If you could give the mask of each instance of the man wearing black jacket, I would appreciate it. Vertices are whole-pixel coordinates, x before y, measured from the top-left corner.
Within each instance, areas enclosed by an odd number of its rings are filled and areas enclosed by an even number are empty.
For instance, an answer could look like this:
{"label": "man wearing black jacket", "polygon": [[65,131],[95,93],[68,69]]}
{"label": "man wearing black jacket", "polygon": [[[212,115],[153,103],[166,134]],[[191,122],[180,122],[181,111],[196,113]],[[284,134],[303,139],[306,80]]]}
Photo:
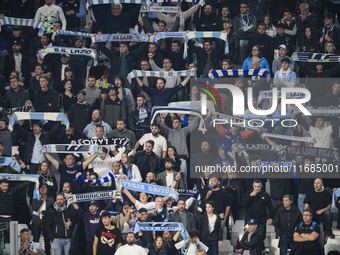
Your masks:
{"label": "man wearing black jacket", "polygon": [[169,58],[171,59],[172,63],[172,68],[176,71],[183,70],[187,69],[185,67],[186,63],[186,59],[183,58],[183,55],[184,47],[181,47],[181,45],[179,41],[177,40],[173,40],[171,43],[171,51],[167,50],[163,50],[159,48],[158,49],[158,50],[164,57]]}
{"label": "man wearing black jacket", "polygon": [[319,27],[318,34],[320,48],[320,52],[327,52],[326,47],[327,42],[332,41],[330,42],[334,42],[335,45],[338,50],[340,47],[340,28],[336,26],[335,27],[333,14],[329,12],[326,12],[324,16],[324,26],[320,28]]}
{"label": "man wearing black jacket", "polygon": [[[228,18],[223,23],[223,32],[224,30],[227,34],[228,45],[229,49],[229,53],[225,54],[223,54],[220,56],[220,60],[226,59],[230,59],[233,64],[237,64],[240,53],[240,45],[239,38],[238,34],[235,33],[232,28],[232,20]],[[225,43],[220,40],[216,42],[219,43],[223,43],[223,48]]]}
{"label": "man wearing black jacket", "polygon": [[199,237],[202,242],[208,247],[211,254],[212,255],[217,255],[219,254],[218,247],[222,245],[223,233],[220,216],[215,213],[214,212],[214,202],[210,201],[207,201],[205,205],[206,213],[200,217],[197,221],[197,229],[200,233]]}
{"label": "man wearing black jacket", "polygon": [[254,219],[249,219],[246,223],[248,226],[248,231],[246,231],[242,237],[241,241],[238,240],[235,249],[235,253],[239,254],[243,254],[244,250],[248,250],[250,255],[261,255],[262,251],[262,244],[261,246],[262,240],[261,241],[262,235],[258,228],[257,221]]}
{"label": "man wearing black jacket", "polygon": [[36,111],[39,112],[57,112],[58,108],[58,94],[53,90],[48,88],[48,80],[47,76],[43,75],[39,78],[40,84],[40,89],[35,92],[34,99],[34,106]]}
{"label": "man wearing black jacket", "polygon": [[292,204],[292,197],[289,195],[285,195],[283,198],[283,206],[279,208],[274,219],[274,224],[277,235],[280,237],[279,245],[280,251],[280,255],[287,255],[287,249],[292,248],[293,239],[294,231],[295,227],[302,221],[302,214],[296,206]]}
{"label": "man wearing black jacket", "polygon": [[136,102],[137,102],[137,106],[130,114],[130,119],[129,119],[131,130],[134,131],[134,132],[136,136],[136,140],[138,140],[145,134],[150,132],[151,116],[151,111],[145,107],[146,100],[144,94],[138,94]]}
{"label": "man wearing black jacket", "polygon": [[262,240],[265,240],[266,230],[267,210],[268,207],[269,215],[268,225],[272,225],[274,217],[275,216],[273,206],[270,197],[268,193],[262,190],[262,184],[261,180],[257,179],[253,181],[253,190],[248,191],[245,195],[243,199],[243,205],[246,210],[246,215],[245,222],[252,218],[256,220],[260,232],[262,236]]}

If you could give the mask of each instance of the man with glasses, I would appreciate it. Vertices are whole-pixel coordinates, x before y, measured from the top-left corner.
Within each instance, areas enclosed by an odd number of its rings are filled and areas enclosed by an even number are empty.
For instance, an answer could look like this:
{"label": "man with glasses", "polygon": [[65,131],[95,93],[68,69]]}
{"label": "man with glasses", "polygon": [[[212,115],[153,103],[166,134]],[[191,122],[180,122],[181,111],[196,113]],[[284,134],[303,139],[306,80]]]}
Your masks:
{"label": "man with glasses", "polygon": [[294,237],[294,242],[292,250],[291,249],[291,254],[302,254],[315,255],[319,255],[319,244],[318,240],[320,231],[320,227],[317,223],[312,221],[313,215],[312,211],[309,209],[305,209],[303,212],[303,221],[295,228]]}
{"label": "man with glasses", "polygon": [[[172,67],[172,62],[170,58],[164,58],[163,63],[163,68],[158,67],[154,61],[153,58],[153,54],[148,53],[150,54],[148,55],[149,59],[149,62],[153,71],[174,71],[174,69]],[[164,77],[166,80],[166,84],[165,88],[172,88],[181,83],[181,77],[179,76],[175,76],[169,77],[171,76],[168,76]]]}
{"label": "man with glasses", "polygon": [[196,25],[196,30],[199,31],[219,31],[222,29],[222,25],[220,20],[217,17],[216,12],[215,14],[211,5],[207,4],[204,8],[204,15],[203,15],[200,17],[195,25]]}
{"label": "man with glasses", "polygon": [[234,32],[239,35],[240,39],[240,63],[244,63],[242,62],[247,58],[246,51],[250,36],[256,33],[257,23],[256,17],[253,14],[249,13],[249,6],[248,2],[244,1],[242,1],[240,7],[240,12],[234,19],[233,24]]}

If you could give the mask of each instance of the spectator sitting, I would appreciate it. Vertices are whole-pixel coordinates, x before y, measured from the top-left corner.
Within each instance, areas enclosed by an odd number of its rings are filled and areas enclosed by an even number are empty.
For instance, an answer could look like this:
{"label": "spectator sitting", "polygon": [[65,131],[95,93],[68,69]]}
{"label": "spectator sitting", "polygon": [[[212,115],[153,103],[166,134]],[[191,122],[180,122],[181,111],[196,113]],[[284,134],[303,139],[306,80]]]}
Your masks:
{"label": "spectator sitting", "polygon": [[296,73],[290,69],[291,60],[287,57],[281,59],[281,68],[280,70],[275,72],[274,79],[274,83],[282,83],[287,87],[294,87],[296,83]]}

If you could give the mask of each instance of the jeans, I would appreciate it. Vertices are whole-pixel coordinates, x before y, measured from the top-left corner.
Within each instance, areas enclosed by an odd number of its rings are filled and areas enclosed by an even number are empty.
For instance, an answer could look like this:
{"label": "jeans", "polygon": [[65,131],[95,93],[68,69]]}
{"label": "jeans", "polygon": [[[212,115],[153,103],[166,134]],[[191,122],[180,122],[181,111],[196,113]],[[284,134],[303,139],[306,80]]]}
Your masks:
{"label": "jeans", "polygon": [[328,210],[324,211],[321,215],[318,215],[317,221],[319,222],[317,223],[325,222],[325,225],[327,234],[329,234],[332,230],[331,231],[332,223],[332,216],[330,210]]}
{"label": "jeans", "polygon": [[152,109],[152,104],[151,100],[146,100],[145,105],[146,108],[151,111]]}
{"label": "jeans", "polygon": [[71,239],[71,243],[70,254],[73,254],[71,255],[75,254],[74,249],[75,251],[75,237],[77,229],[77,226],[75,226],[75,227],[72,231],[71,229],[71,234],[72,238]]}
{"label": "jeans", "polygon": [[69,253],[71,246],[71,238],[58,238],[58,239],[53,241],[53,245],[54,255],[60,255],[64,254],[65,255],[69,255]]}
{"label": "jeans", "polygon": [[303,213],[304,208],[304,204],[303,202],[306,196],[305,194],[298,194],[298,207],[302,215]]}
{"label": "jeans", "polygon": [[30,163],[30,169],[29,167],[30,174],[36,174],[40,166],[40,164]]}
{"label": "jeans", "polygon": [[48,235],[47,230],[46,228],[42,228],[34,224],[33,227],[33,241],[35,242],[39,242],[39,238],[42,230],[43,234],[45,246],[45,251],[46,255],[50,255],[51,254],[51,250],[50,239]]}
{"label": "jeans", "polygon": [[279,244],[280,251],[280,255],[286,255],[287,253],[287,251],[290,247],[291,250],[292,244],[292,240],[286,237],[280,237]]}
{"label": "jeans", "polygon": [[240,62],[242,65],[244,61],[247,57],[246,53],[247,49],[247,47],[249,40],[241,40],[239,41],[240,47]]}
{"label": "jeans", "polygon": [[218,249],[218,241],[209,241],[207,242],[203,242],[209,249],[210,254],[213,255],[217,255],[219,254]]}

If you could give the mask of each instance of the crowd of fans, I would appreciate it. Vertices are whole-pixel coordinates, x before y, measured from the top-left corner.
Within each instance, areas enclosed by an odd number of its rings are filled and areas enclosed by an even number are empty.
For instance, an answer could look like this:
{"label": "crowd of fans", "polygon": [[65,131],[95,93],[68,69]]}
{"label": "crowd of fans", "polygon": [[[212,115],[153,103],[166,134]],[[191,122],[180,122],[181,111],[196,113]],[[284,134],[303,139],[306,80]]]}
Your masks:
{"label": "crowd of fans", "polygon": [[[254,109],[270,109],[270,99],[259,100],[261,92],[276,87],[307,87],[311,93],[310,106],[339,107],[340,81],[325,79],[339,77],[340,62],[305,63],[294,58],[298,52],[336,54],[340,45],[340,28],[335,24],[340,12],[340,3],[333,1],[219,1],[203,0],[202,4],[182,3],[169,3],[181,9],[182,13],[140,12],[141,4],[94,4],[87,11],[84,3],[77,0],[47,0],[38,7],[30,0],[11,0],[1,4],[7,8],[0,17],[31,18],[45,23],[45,34],[38,36],[39,28],[5,25],[0,29],[0,157],[12,157],[12,146],[19,148],[15,157],[20,163],[21,173],[38,174],[40,199],[33,198],[33,183],[2,180],[0,186],[0,222],[16,220],[29,226],[20,232],[19,254],[38,254],[35,245],[43,235],[45,254],[50,255],[52,248],[55,255],[82,254],[96,255],[117,254],[206,254],[217,255],[224,239],[231,239],[231,226],[238,220],[245,220],[244,233],[234,248],[234,254],[254,255],[265,254],[266,225],[274,225],[279,242],[280,254],[286,254],[290,248],[292,254],[321,254],[319,223],[324,222],[324,230],[329,238],[335,238],[332,229],[332,195],[340,185],[337,178],[321,180],[316,172],[300,179],[273,178],[245,179],[230,171],[216,177],[208,168],[197,178],[192,178],[196,166],[232,166],[238,169],[244,166],[255,166],[260,161],[290,160],[304,169],[311,169],[317,164],[337,166],[338,162],[333,158],[282,154],[276,151],[233,150],[239,143],[323,148],[338,151],[340,146],[338,117],[320,116],[310,118],[297,114],[292,105],[285,116],[281,112],[281,100],[271,117],[296,119],[298,126],[287,128],[265,125],[263,129],[267,133],[297,137],[311,136],[315,143],[261,137],[262,132],[236,126],[212,125],[211,120],[214,114],[211,109],[203,116],[208,132],[203,133],[199,130],[200,118],[178,113],[159,113],[152,122],[151,111],[157,106],[168,106],[171,102],[200,101],[204,91],[188,76],[138,77],[129,82],[126,77],[132,70],[155,71],[176,71],[196,69],[196,77],[207,78],[213,70],[244,69],[266,69],[273,80],[250,75],[232,77],[229,81],[247,95],[247,87],[253,87],[252,102]],[[184,41],[180,38],[164,38],[155,43],[130,41],[110,42],[93,42],[88,38],[65,35],[51,35],[58,30],[89,32],[93,34],[122,34],[131,32],[150,35],[158,32],[197,31],[220,31],[226,33],[229,51],[225,52],[225,41],[214,38],[202,38],[201,45],[195,40],[188,41],[188,57],[183,59]],[[42,153],[43,146],[49,144],[78,144],[84,139],[98,139],[103,138],[127,138],[132,148],[107,145],[100,147],[103,153],[61,154]],[[175,202],[171,198],[121,189],[121,179],[180,189],[198,190],[202,201],[182,196]],[[62,112],[67,116],[70,125],[56,121],[19,120],[11,128],[9,121],[15,111],[52,113]],[[67,205],[67,199],[71,194],[97,192],[106,190],[121,190],[123,199],[99,200]],[[183,231],[140,231],[134,234],[136,222],[178,222],[188,231],[189,239],[183,239]],[[51,46],[95,49],[98,63],[95,67],[93,58],[80,55],[48,54],[43,59],[39,52]],[[230,90],[216,89],[223,104],[216,106],[216,113],[232,116],[233,100]],[[115,180],[103,183],[76,182],[81,175],[83,179],[98,180],[107,176],[110,171]],[[0,173],[18,173],[10,167],[0,166]],[[250,112],[246,103],[245,120],[258,117]],[[340,208],[340,200],[335,200],[335,206]],[[340,212],[337,227],[340,228]]]}

